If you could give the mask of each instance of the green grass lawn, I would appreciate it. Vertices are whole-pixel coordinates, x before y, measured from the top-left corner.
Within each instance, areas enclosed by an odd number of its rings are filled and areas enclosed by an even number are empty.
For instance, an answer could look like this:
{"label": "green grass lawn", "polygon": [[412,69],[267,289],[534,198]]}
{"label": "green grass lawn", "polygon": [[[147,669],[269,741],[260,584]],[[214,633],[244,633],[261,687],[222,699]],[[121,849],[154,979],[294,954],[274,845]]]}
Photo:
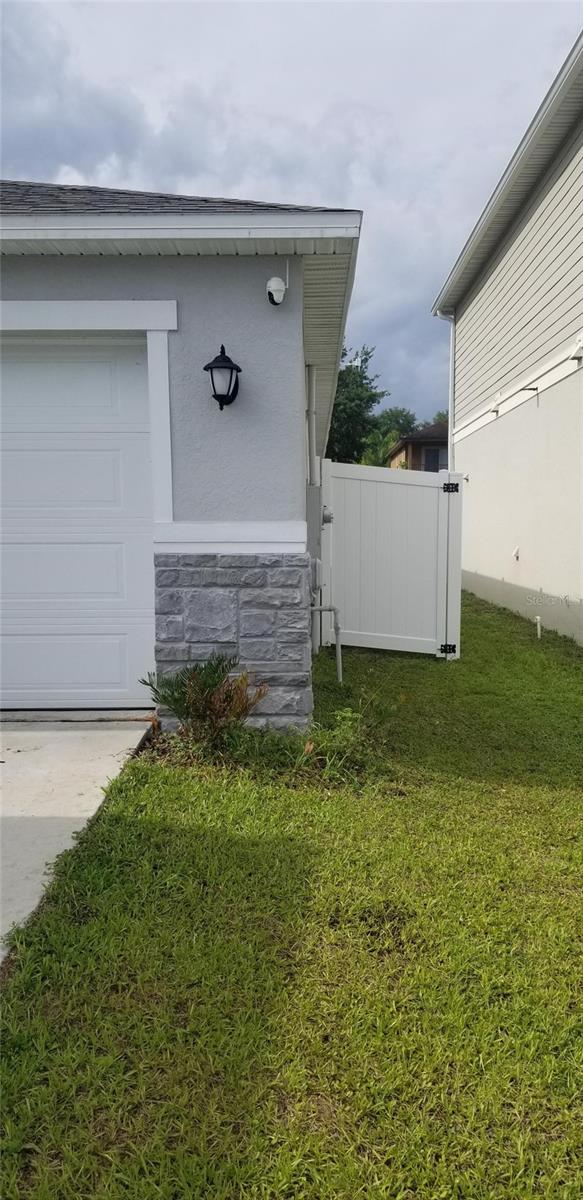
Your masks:
{"label": "green grass lawn", "polygon": [[14,960],[4,993],[3,1198],[46,1200],[240,1200],[389,1198],[393,1200],[579,1200],[583,1192],[581,1004],[582,936],[583,652],[550,633],[537,642],[532,624],[472,599],[465,600],[461,662],[354,650],[345,652],[346,689],[337,689],[332,654],[321,653],[316,668],[319,719],[330,722],[338,706],[362,704],[370,729],[366,768],[355,786],[330,788],[211,765],[198,772],[137,760],[113,783],[103,808],[73,850],[63,855],[42,910],[14,939]]}

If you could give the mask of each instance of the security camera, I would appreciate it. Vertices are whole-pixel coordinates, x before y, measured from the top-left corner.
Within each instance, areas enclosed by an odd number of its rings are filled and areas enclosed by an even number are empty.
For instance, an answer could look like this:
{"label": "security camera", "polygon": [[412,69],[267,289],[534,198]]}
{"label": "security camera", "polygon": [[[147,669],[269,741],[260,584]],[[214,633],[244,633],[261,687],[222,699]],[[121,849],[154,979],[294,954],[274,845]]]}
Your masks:
{"label": "security camera", "polygon": [[283,279],[276,277],[272,277],[267,281],[266,290],[269,303],[275,306],[279,306],[283,302],[286,291],[286,284]]}

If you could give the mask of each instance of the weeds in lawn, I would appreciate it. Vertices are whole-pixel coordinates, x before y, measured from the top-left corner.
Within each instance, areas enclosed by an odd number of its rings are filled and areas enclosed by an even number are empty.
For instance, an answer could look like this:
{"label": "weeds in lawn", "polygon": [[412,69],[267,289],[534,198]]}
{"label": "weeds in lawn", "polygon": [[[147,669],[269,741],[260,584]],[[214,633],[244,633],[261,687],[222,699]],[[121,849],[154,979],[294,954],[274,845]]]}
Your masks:
{"label": "weeds in lawn", "polygon": [[198,731],[185,727],[174,733],[158,733],[145,752],[146,759],[163,762],[172,767],[186,767],[216,765],[244,770],[257,778],[281,777],[289,787],[307,782],[329,786],[356,785],[363,772],[370,750],[370,731],[366,728],[362,711],[345,708],[335,713],[330,726],[313,724],[308,732],[291,731],[286,733],[257,730],[235,724],[222,730],[220,738],[202,739]]}

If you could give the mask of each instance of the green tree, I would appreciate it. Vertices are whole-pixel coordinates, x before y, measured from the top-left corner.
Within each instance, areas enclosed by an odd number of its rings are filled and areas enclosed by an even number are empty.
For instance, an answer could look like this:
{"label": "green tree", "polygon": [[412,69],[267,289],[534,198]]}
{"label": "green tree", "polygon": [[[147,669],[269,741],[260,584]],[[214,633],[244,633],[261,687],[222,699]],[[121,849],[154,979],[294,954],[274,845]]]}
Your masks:
{"label": "green tree", "polygon": [[441,409],[436,412],[430,424],[437,423],[447,423],[449,414],[447,409]]}
{"label": "green tree", "polygon": [[406,436],[417,428],[417,417],[411,410],[399,407],[391,407],[373,415],[373,427],[364,442],[363,451],[360,462],[364,465],[377,466],[387,466],[389,452],[392,446],[401,438]]}
{"label": "green tree", "polygon": [[343,348],[333,413],[325,456],[337,462],[356,463],[360,461],[366,439],[375,427],[374,407],[389,393],[375,386],[379,376],[371,374],[371,362],[375,348],[364,345],[356,355]]}
{"label": "green tree", "polygon": [[408,409],[400,407],[390,407],[383,410],[377,414],[375,419],[379,428],[385,436],[390,433],[395,434],[397,440],[408,435],[418,428],[418,422],[415,413]]}
{"label": "green tree", "polygon": [[389,434],[384,434],[380,428],[376,428],[366,437],[363,447],[360,464],[370,466],[388,466],[388,456],[391,446],[397,439],[395,435],[389,432]]}

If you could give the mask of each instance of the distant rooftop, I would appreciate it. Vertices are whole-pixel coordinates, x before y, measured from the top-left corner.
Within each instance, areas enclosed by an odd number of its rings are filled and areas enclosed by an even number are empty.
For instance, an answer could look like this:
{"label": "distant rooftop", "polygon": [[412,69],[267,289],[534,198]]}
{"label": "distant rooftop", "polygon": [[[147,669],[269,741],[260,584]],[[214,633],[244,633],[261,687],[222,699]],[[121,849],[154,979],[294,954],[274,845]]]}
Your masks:
{"label": "distant rooftop", "polygon": [[396,453],[411,443],[417,444],[436,443],[442,443],[447,444],[448,440],[448,421],[436,422],[423,426],[400,438],[389,450],[389,456],[392,460]]}
{"label": "distant rooftop", "polygon": [[306,212],[336,212],[345,210],[318,206],[303,206],[224,198],[188,196],[169,193],[135,191],[88,186],[79,186],[11,180],[2,180],[0,184],[0,211],[17,214],[48,213],[144,213],[157,214],[161,213],[184,214],[195,213],[218,214],[251,214],[259,211]]}
{"label": "distant rooftop", "polygon": [[428,424],[415,430],[401,439],[402,442],[410,441],[414,442],[447,441],[448,437],[448,421],[441,421]]}

